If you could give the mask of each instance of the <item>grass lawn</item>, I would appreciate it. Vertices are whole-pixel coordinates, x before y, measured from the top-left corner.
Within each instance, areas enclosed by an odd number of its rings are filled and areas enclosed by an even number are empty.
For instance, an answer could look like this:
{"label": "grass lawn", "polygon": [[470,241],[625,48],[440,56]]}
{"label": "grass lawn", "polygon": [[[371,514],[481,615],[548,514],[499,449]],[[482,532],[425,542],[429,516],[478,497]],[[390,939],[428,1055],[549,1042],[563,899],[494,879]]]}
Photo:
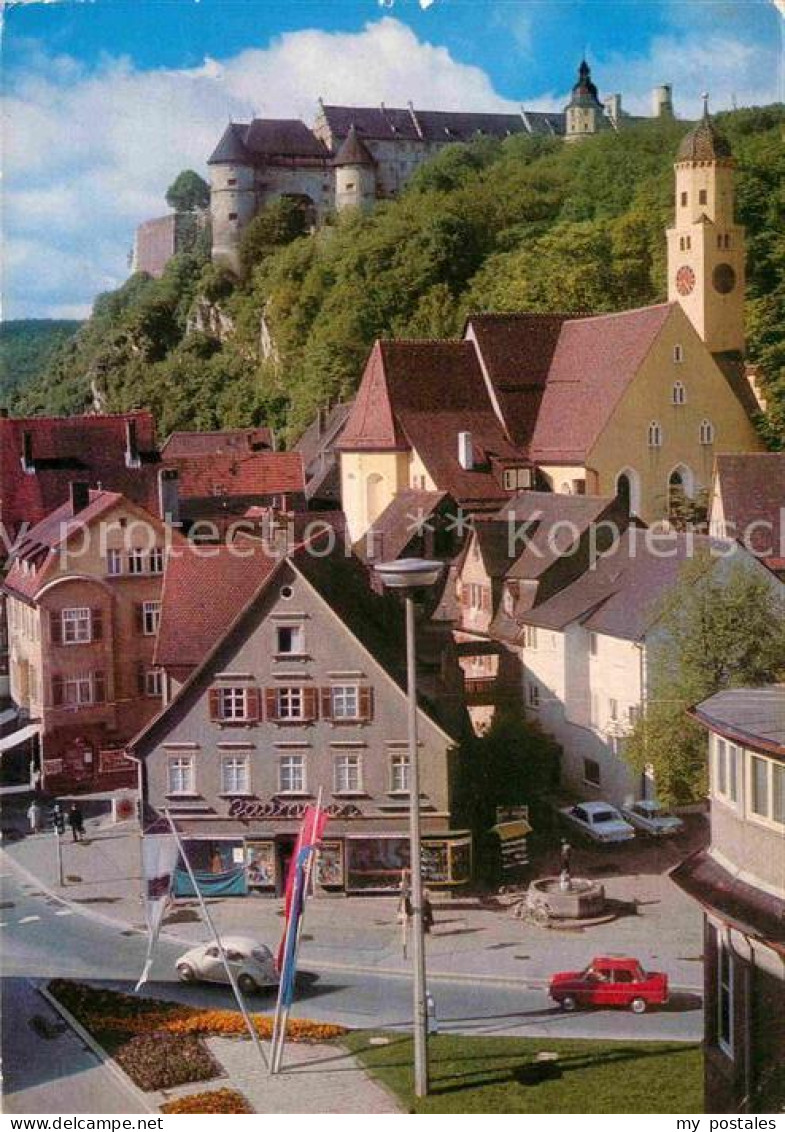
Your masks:
{"label": "grass lawn", "polygon": [[[703,1068],[701,1047],[679,1043],[570,1040],[439,1035],[429,1039],[431,1095],[417,1101],[412,1094],[412,1044],[409,1036],[389,1035],[389,1045],[370,1046],[371,1031],[354,1032],[345,1040],[369,1071],[397,1096],[407,1112],[427,1113],[703,1113]],[[542,1053],[558,1054],[555,1060],[535,1060]]]}

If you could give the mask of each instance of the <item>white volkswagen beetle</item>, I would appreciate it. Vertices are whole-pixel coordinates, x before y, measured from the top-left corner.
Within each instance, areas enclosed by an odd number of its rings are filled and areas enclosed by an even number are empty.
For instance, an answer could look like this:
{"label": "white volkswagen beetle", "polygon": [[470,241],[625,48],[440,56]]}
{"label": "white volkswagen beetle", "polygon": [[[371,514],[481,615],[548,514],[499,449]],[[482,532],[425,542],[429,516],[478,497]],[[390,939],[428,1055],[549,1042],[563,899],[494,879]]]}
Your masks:
{"label": "white volkswagen beetle", "polygon": [[[253,993],[278,985],[278,977],[273,956],[269,948],[250,937],[230,936],[222,940],[225,953],[242,993]],[[226,983],[230,981],[218,946],[214,942],[195,946],[187,951],[176,960],[176,968],[179,979],[185,982],[201,981]]]}

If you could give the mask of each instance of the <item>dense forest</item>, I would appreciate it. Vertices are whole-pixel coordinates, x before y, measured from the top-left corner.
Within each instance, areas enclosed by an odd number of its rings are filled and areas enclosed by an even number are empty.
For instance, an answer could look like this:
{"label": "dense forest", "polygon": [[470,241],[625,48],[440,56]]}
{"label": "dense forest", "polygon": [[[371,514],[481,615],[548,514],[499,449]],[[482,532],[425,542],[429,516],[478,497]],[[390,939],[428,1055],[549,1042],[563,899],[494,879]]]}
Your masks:
{"label": "dense forest", "polygon": [[[211,265],[199,251],[173,259],[160,281],[136,274],[118,290],[98,297],[91,319],[59,351],[43,375],[20,393],[13,408],[21,412],[74,412],[96,402],[109,411],[147,405],[156,413],[162,435],[175,428],[209,428],[269,422],[292,438],[322,405],[353,395],[369,348],[376,336],[445,337],[459,334],[467,312],[480,310],[607,311],[659,302],[666,296],[664,231],[673,218],[673,157],[686,125],[656,120],[569,146],[557,140],[520,137],[450,146],[416,174],[399,200],[378,205],[371,214],[343,214],[314,234],[304,233],[302,215],[287,200],[268,206],[244,232],[241,279]],[[748,353],[764,370],[770,411],[763,425],[773,446],[785,445],[785,106],[719,114],[716,124],[730,139],[737,162],[737,218],[747,229],[748,268],[747,303]]]}
{"label": "dense forest", "polygon": [[33,380],[46,371],[57,349],[64,341],[73,336],[81,325],[79,321],[67,320],[29,319],[25,320],[11,320],[0,323],[0,406],[9,407],[16,399],[19,392]]}

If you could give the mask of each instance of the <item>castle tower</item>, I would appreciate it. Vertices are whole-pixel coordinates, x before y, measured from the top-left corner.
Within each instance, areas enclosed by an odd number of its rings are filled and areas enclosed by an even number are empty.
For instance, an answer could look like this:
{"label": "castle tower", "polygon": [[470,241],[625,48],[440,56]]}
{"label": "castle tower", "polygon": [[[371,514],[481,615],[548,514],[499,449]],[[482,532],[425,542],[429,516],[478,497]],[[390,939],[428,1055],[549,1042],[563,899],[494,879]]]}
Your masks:
{"label": "castle tower", "polygon": [[214,261],[223,263],[239,272],[239,243],[241,229],[253,219],[257,209],[253,164],[243,142],[242,133],[245,127],[230,123],[208,161],[211,187],[210,211],[212,231],[212,257]]}
{"label": "castle tower", "polygon": [[744,352],[743,302],[744,298],[744,229],[734,222],[734,162],[728,141],[718,133],[709,115],[706,95],[702,120],[682,140],[675,162],[676,197],[674,226],[668,230],[668,301],[678,301],[711,352]]}
{"label": "castle tower", "polygon": [[583,137],[597,133],[601,127],[604,115],[604,108],[599,99],[597,88],[591,80],[591,72],[588,64],[584,59],[579,66],[578,80],[572,89],[571,98],[565,109],[565,140],[569,142],[576,141]]}
{"label": "castle tower", "polygon": [[353,122],[347,135],[332,163],[335,169],[336,187],[335,197],[337,210],[342,211],[349,208],[370,208],[376,199],[376,161],[357,133]]}

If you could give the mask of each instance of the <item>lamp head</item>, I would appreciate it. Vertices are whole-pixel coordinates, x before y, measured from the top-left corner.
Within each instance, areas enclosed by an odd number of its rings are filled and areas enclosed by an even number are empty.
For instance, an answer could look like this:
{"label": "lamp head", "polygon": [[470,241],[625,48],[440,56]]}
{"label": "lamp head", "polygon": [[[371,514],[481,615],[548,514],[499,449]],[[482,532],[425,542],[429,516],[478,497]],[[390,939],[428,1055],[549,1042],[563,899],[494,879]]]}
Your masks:
{"label": "lamp head", "polygon": [[427,588],[433,586],[439,578],[444,566],[443,562],[416,558],[405,558],[389,562],[376,564],[374,568],[381,579],[386,588],[404,591]]}

